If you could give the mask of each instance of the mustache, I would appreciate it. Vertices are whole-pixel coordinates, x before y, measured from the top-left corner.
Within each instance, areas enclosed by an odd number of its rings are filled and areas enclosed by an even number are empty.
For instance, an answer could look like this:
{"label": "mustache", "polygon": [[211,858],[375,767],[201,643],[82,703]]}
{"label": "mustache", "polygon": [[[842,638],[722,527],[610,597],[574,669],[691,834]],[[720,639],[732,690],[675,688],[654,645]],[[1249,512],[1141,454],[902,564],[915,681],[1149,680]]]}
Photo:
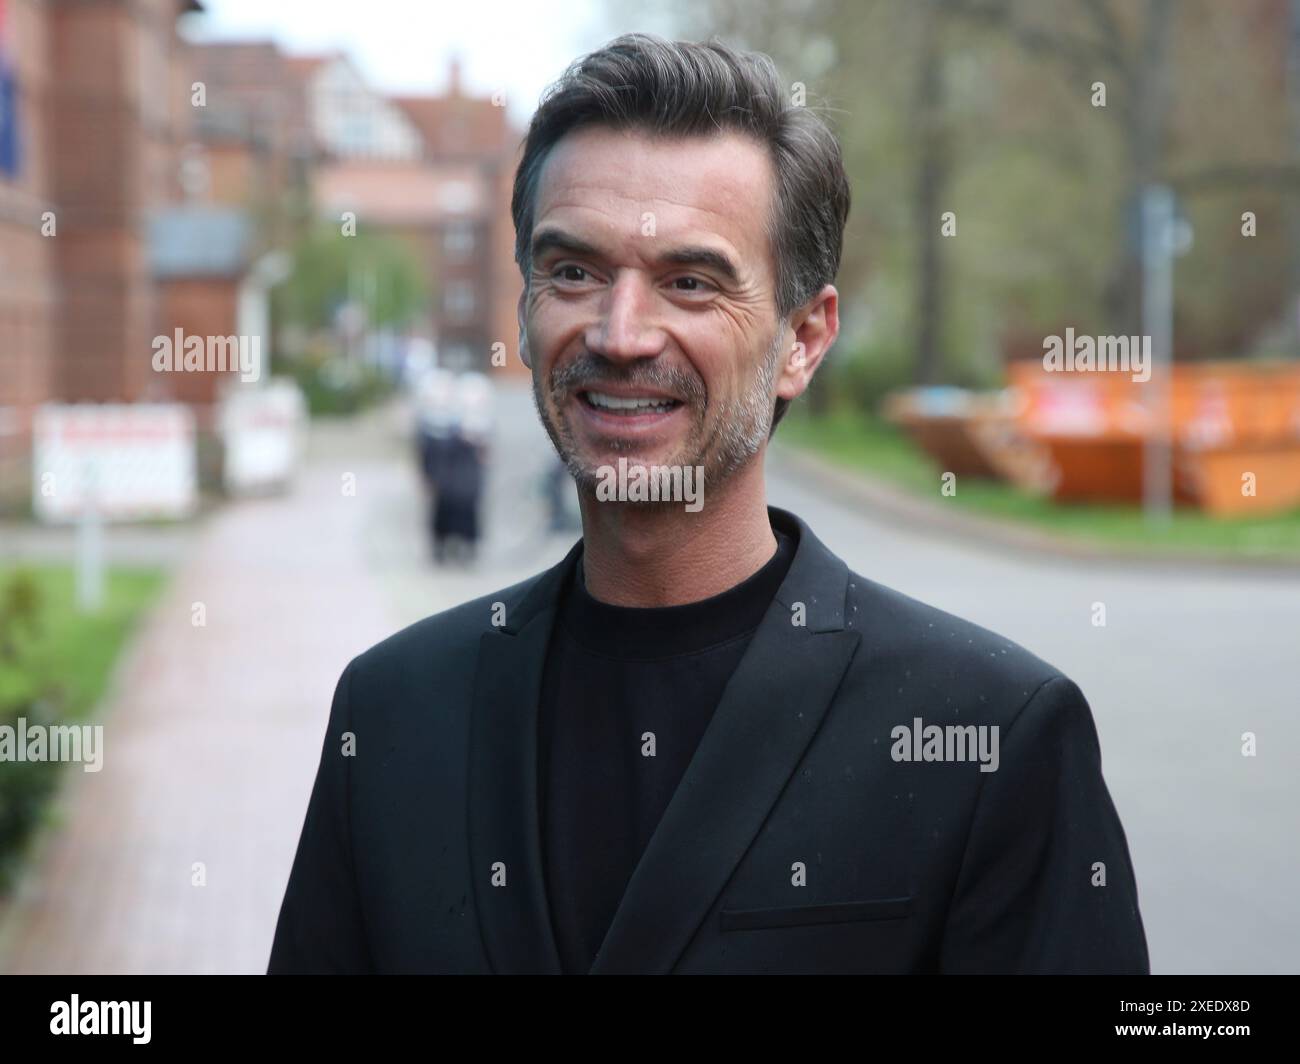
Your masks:
{"label": "mustache", "polygon": [[699,376],[681,369],[652,362],[619,369],[606,358],[588,353],[577,357],[552,373],[550,379],[552,393],[557,396],[578,390],[590,389],[603,384],[613,384],[631,387],[641,386],[660,392],[664,392],[686,403],[702,403],[707,395],[703,382]]}

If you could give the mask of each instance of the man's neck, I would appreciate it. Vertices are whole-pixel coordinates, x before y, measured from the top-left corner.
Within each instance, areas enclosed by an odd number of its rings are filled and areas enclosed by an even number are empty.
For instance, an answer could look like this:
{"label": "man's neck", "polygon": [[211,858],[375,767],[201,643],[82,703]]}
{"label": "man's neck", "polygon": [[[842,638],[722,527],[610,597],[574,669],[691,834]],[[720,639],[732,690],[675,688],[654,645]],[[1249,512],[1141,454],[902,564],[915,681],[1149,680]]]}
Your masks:
{"label": "man's neck", "polygon": [[583,567],[587,591],[595,598],[611,605],[634,607],[665,607],[697,601],[722,593],[750,577],[772,558],[778,546],[768,518],[761,455],[735,474],[696,512],[687,512],[682,504],[655,504],[597,501],[593,494],[580,493],[583,528]]}

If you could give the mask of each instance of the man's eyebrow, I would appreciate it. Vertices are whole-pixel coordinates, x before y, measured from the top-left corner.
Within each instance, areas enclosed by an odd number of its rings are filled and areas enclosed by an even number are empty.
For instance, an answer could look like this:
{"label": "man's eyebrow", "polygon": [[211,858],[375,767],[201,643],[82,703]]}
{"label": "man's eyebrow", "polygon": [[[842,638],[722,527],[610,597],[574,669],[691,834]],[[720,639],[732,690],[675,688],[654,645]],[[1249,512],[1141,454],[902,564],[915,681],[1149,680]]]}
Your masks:
{"label": "man's eyebrow", "polygon": [[[666,250],[658,256],[657,262],[668,265],[685,266],[700,266],[712,269],[733,284],[739,284],[739,272],[732,260],[721,251],[701,246],[684,246]],[[603,258],[604,254],[599,248],[571,234],[555,228],[547,228],[539,231],[534,235],[531,246],[533,260],[540,259],[546,252],[557,251],[593,258]]]}
{"label": "man's eyebrow", "polygon": [[729,257],[723,253],[714,249],[696,246],[688,246],[665,251],[658,260],[666,264],[685,266],[701,266],[713,269],[734,285],[739,285],[739,273]]}
{"label": "man's eyebrow", "polygon": [[595,258],[603,257],[601,251],[593,245],[559,229],[549,228],[538,231],[534,236],[531,243],[531,257],[537,259],[547,252],[556,250],[572,254]]}

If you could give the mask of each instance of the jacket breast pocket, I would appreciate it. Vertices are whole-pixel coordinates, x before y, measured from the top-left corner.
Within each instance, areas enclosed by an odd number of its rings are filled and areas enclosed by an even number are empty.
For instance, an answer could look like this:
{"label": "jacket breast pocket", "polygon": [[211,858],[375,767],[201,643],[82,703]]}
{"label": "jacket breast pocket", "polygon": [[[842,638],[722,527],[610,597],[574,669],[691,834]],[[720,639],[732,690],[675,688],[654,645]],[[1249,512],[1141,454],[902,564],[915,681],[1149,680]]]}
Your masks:
{"label": "jacket breast pocket", "polygon": [[913,896],[825,904],[751,909],[720,909],[720,922],[722,932],[732,931],[871,921],[895,920],[910,916]]}

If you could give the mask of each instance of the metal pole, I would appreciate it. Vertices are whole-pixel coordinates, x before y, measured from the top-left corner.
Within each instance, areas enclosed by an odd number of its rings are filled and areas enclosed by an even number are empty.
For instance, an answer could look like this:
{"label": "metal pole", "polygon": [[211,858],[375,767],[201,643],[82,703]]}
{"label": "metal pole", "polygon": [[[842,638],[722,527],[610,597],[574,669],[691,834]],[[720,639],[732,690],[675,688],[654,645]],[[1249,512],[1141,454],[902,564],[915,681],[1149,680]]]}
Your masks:
{"label": "metal pole", "polygon": [[96,463],[92,462],[87,468],[84,484],[85,490],[77,525],[76,546],[76,600],[78,611],[84,613],[96,613],[103,607],[104,583],[102,517],[99,504],[99,478]]}
{"label": "metal pole", "polygon": [[[1291,135],[1291,155],[1294,162],[1300,166],[1300,0],[1291,0],[1289,45],[1287,51],[1287,93]],[[1288,203],[1290,238],[1290,272],[1292,307],[1291,323],[1293,342],[1293,355],[1300,358],[1300,206],[1293,195]]]}
{"label": "metal pole", "polygon": [[1148,185],[1143,190],[1141,203],[1142,265],[1143,276],[1142,315],[1143,330],[1151,345],[1151,373],[1145,387],[1150,423],[1143,454],[1143,492],[1145,517],[1150,524],[1164,524],[1171,518],[1173,497],[1172,478],[1171,380],[1173,316],[1173,250],[1174,198],[1168,186]]}

